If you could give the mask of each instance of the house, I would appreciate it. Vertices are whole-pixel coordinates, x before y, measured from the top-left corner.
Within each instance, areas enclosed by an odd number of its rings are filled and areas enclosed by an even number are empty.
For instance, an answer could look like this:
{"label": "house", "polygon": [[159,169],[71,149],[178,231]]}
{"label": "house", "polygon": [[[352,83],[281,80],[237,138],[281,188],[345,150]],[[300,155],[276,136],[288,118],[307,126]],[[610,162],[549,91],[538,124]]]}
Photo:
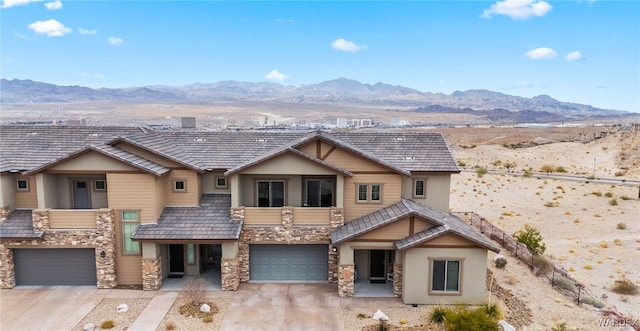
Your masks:
{"label": "house", "polygon": [[142,285],[144,290],[158,290],[166,278],[175,275],[197,275],[210,270],[220,273],[222,290],[235,290],[242,281],[336,282],[340,296],[354,296],[356,282],[374,280],[393,283],[392,292],[408,304],[484,301],[487,251],[499,251],[491,242],[449,211],[450,176],[460,171],[441,134],[426,132],[271,132],[263,131],[207,132],[192,131],[164,132],[128,127],[4,126],[0,127],[0,287],[9,289],[19,285],[95,285],[99,288],[113,288],[120,285]]}

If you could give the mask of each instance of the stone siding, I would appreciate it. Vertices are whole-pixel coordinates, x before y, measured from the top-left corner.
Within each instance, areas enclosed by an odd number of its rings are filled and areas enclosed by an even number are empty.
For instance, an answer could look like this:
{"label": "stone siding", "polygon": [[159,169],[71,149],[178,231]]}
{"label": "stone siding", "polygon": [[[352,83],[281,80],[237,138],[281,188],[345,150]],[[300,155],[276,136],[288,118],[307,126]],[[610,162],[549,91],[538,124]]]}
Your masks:
{"label": "stone siding", "polygon": [[394,264],[393,269],[393,292],[394,296],[398,297],[402,297],[403,281],[403,265],[401,264]]}
{"label": "stone siding", "polygon": [[[44,236],[40,239],[17,240],[4,242],[0,251],[0,272],[2,287],[7,288],[15,287],[14,263],[11,249],[26,247],[53,248],[94,248],[96,257],[97,288],[117,288],[116,267],[115,230],[114,226],[115,214],[112,209],[102,209],[96,210],[96,229],[49,229],[49,209],[39,209],[32,212],[34,229],[44,232]],[[104,257],[100,257],[104,251]]]}
{"label": "stone siding", "polygon": [[221,275],[222,291],[233,291],[237,290],[240,282],[239,273],[238,263],[238,259],[221,259]]}
{"label": "stone siding", "polygon": [[344,218],[343,209],[341,208],[331,207],[330,214],[330,225],[332,228],[336,228],[340,226],[344,225]]}
{"label": "stone siding", "polygon": [[9,215],[11,211],[9,206],[3,206],[5,207],[0,207],[0,221],[4,221]]}
{"label": "stone siding", "polygon": [[354,281],[355,273],[355,266],[352,264],[342,264],[338,266],[339,279],[338,277],[338,293],[340,297],[350,297],[354,295],[355,291],[355,285]]}
{"label": "stone siding", "polygon": [[161,288],[163,279],[162,271],[161,256],[156,258],[146,259],[142,259],[143,281],[143,290],[152,291],[156,291]]}

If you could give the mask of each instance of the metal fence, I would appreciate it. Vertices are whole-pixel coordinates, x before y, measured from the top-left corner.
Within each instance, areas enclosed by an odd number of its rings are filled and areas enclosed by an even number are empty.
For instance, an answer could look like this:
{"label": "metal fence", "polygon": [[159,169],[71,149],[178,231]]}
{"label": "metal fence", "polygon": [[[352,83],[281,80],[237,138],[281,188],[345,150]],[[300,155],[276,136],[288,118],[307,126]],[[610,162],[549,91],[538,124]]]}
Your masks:
{"label": "metal fence", "polygon": [[558,291],[573,300],[576,304],[585,303],[601,308],[604,304],[596,298],[593,297],[591,293],[583,284],[572,278],[562,266],[547,258],[542,256],[536,256],[529,251],[526,246],[516,240],[511,234],[507,234],[501,229],[474,212],[454,212],[453,214],[468,222],[469,224],[489,238],[500,244],[503,250],[507,251],[530,268],[532,272],[538,276],[542,276],[549,280],[551,286]]}

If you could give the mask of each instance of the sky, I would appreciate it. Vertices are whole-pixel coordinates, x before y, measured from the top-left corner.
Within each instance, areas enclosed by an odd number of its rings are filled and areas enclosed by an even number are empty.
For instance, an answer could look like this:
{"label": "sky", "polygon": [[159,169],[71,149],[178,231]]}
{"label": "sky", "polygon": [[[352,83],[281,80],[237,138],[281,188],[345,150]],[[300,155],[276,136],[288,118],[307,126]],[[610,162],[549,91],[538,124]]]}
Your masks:
{"label": "sky", "polygon": [[312,84],[343,77],[370,84],[379,82],[413,88],[419,91],[450,94],[457,90],[486,89],[512,95],[531,97],[545,94],[562,101],[586,104],[601,108],[640,112],[640,1],[574,0],[554,1],[528,0],[476,1],[209,1],[130,1],[0,0],[0,78],[27,79],[61,85],[78,85],[96,88],[162,85],[176,86],[197,83],[211,83],[228,80],[254,82],[268,81],[288,85]]}

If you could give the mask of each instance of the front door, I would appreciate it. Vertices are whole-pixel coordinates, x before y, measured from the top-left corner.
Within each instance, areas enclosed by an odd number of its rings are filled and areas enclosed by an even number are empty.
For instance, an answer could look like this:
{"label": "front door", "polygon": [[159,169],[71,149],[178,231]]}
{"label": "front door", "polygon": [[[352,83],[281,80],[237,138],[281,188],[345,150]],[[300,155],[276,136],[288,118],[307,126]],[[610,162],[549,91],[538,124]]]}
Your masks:
{"label": "front door", "polygon": [[72,180],[73,207],[73,209],[90,209],[91,207],[89,192],[89,186],[87,180]]}
{"label": "front door", "polygon": [[169,273],[184,273],[184,245],[180,244],[170,244],[169,247]]}
{"label": "front door", "polygon": [[379,278],[384,279],[385,275],[385,250],[370,250],[370,278]]}

